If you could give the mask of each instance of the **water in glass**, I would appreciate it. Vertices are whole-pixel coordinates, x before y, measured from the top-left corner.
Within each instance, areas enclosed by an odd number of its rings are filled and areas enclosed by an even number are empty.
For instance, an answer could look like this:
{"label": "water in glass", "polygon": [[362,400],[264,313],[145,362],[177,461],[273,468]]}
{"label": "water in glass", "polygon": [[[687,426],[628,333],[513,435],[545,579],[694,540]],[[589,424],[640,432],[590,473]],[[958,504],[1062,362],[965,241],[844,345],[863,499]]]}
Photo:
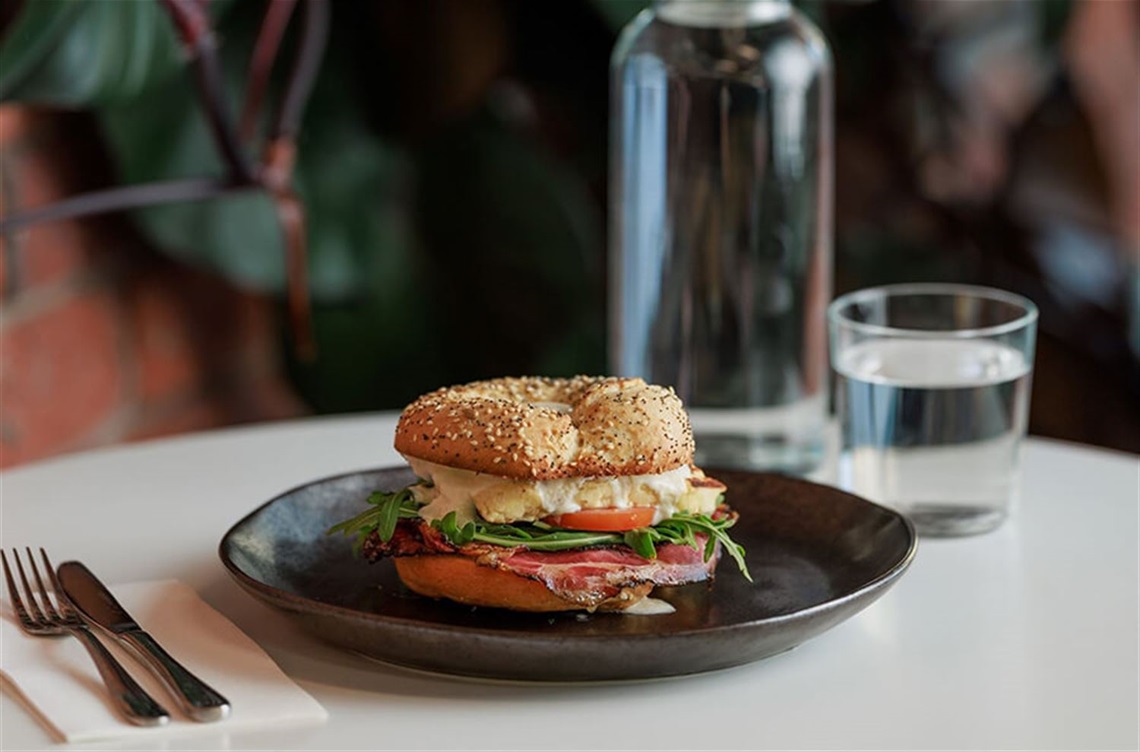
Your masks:
{"label": "water in glass", "polygon": [[845,453],[840,470],[843,485],[862,495],[908,513],[922,533],[929,535],[960,535],[987,531],[1002,524],[1017,493],[1018,455],[1027,417],[1031,365],[1020,350],[998,342],[972,339],[873,339],[853,345],[839,353],[835,363],[837,412],[843,419]]}

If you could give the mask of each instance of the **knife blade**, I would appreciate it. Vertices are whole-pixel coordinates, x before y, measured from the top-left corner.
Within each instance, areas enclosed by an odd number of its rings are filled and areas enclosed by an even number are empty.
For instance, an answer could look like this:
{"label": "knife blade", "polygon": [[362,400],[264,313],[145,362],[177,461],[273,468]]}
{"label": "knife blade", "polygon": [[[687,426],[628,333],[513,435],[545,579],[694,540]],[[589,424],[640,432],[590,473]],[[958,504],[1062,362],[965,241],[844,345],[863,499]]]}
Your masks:
{"label": "knife blade", "polygon": [[84,619],[101,628],[120,642],[155,673],[178,702],[183,712],[195,721],[216,721],[227,717],[231,707],[225,698],[198,678],[166,652],[130,615],[87,567],[76,561],[66,561],[57,568],[57,576],[64,593]]}

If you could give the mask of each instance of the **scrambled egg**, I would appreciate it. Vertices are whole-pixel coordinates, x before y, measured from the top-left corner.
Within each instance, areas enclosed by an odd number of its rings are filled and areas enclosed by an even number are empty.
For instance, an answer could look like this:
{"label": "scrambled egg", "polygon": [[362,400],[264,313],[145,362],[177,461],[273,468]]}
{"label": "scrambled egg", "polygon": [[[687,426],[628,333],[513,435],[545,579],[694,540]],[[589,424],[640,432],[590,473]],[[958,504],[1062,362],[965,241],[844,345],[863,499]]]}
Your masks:
{"label": "scrambled egg", "polygon": [[460,521],[473,519],[475,511],[487,522],[503,524],[521,521],[533,521],[549,516],[591,509],[646,507],[655,508],[654,524],[681,512],[712,514],[726,486],[705,476],[700,469],[684,466],[662,474],[589,478],[569,478],[541,481],[518,480],[452,468],[409,457],[408,461],[418,476],[432,482],[432,487],[414,487],[418,499],[427,504],[420,512],[425,519],[437,519],[455,510]]}

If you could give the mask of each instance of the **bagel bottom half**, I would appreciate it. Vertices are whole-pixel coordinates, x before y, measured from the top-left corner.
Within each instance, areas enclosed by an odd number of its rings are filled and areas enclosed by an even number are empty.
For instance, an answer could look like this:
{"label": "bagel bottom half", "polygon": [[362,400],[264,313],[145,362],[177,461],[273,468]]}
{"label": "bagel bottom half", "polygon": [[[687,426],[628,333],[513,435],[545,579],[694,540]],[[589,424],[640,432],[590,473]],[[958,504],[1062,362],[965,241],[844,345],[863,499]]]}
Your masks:
{"label": "bagel bottom half", "polygon": [[[509,609],[518,611],[543,612],[581,610],[582,605],[561,597],[547,588],[542,582],[490,567],[477,564],[472,558],[459,555],[424,555],[400,557],[394,559],[397,573],[408,588],[427,597],[448,599],[468,605]],[[645,598],[653,588],[653,583],[644,583],[624,588],[615,596],[598,605],[598,611],[618,611],[626,609]]]}

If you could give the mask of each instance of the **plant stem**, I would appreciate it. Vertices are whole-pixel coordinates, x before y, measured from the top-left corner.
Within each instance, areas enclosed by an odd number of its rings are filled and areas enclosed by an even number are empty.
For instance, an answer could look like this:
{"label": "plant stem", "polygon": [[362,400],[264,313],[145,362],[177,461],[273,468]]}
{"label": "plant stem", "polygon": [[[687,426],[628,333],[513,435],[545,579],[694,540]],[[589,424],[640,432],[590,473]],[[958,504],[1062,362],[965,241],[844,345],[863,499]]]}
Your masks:
{"label": "plant stem", "polygon": [[[260,165],[256,170],[243,147],[243,142],[230,117],[216,42],[208,15],[207,0],[160,0],[169,14],[193,62],[198,92],[214,141],[229,171],[225,178],[201,178],[141,184],[94,191],[0,219],[0,233],[14,232],[28,225],[171,202],[203,200],[245,190],[267,190],[273,200],[281,228],[287,273],[289,313],[296,347],[301,358],[310,361],[315,355],[308,284],[307,253],[307,227],[305,209],[292,186],[297,134],[304,108],[312,91],[328,37],[330,11],[326,0],[307,0],[303,7],[301,37],[281,104]],[[243,131],[251,138],[278,46],[296,0],[270,0],[251,64],[250,82],[243,114]]]}
{"label": "plant stem", "polygon": [[217,54],[216,41],[205,8],[194,0],[162,0],[162,4],[169,12],[193,62],[196,81],[212,135],[233,179],[242,183],[251,183],[255,181],[255,174],[252,166],[242,147],[228,110],[222,74]]}
{"label": "plant stem", "polygon": [[326,0],[307,0],[303,6],[301,37],[282,101],[263,159],[262,181],[271,191],[282,228],[286,254],[289,314],[296,348],[301,359],[307,361],[314,360],[316,351],[308,286],[307,239],[307,224],[304,206],[293,191],[292,182],[296,151],[296,137],[304,109],[313,87],[327,40],[329,28],[329,8]]}
{"label": "plant stem", "polygon": [[88,192],[36,208],[0,218],[0,233],[14,232],[34,223],[57,221],[113,211],[125,210],[172,202],[205,200],[236,192],[261,189],[256,183],[243,184],[224,179],[210,178],[195,178],[124,186]]}
{"label": "plant stem", "polygon": [[312,325],[311,306],[308,283],[306,221],[304,205],[290,189],[272,193],[283,235],[283,243],[285,247],[289,319],[298,356],[302,361],[312,361],[317,353]]}
{"label": "plant stem", "polygon": [[307,0],[303,7],[301,37],[280,108],[271,136],[275,139],[284,136],[292,138],[298,132],[302,114],[313,87],[327,41],[329,28],[329,9],[327,0]]}
{"label": "plant stem", "polygon": [[258,34],[250,61],[250,69],[245,98],[240,121],[240,133],[244,142],[248,143],[254,138],[257,120],[280,44],[297,0],[267,0],[266,12]]}

